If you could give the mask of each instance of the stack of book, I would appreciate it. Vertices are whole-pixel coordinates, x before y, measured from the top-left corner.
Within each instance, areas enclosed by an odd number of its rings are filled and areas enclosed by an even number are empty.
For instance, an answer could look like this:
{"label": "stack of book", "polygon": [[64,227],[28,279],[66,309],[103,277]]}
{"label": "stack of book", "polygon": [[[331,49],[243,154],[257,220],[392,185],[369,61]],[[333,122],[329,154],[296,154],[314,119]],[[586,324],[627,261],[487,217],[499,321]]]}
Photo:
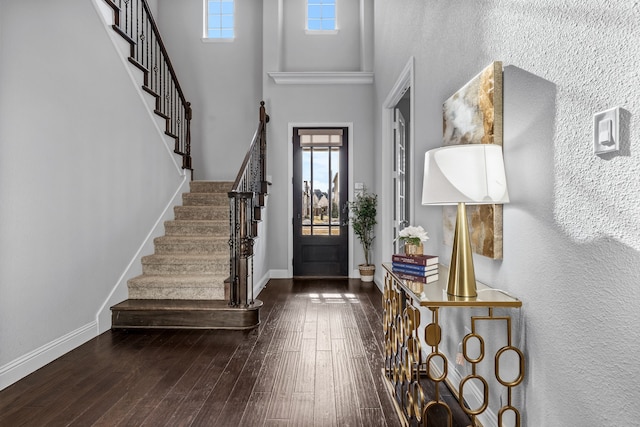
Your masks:
{"label": "stack of book", "polygon": [[433,255],[414,255],[394,254],[392,257],[392,269],[398,278],[415,282],[426,283],[431,283],[438,280],[438,257]]}

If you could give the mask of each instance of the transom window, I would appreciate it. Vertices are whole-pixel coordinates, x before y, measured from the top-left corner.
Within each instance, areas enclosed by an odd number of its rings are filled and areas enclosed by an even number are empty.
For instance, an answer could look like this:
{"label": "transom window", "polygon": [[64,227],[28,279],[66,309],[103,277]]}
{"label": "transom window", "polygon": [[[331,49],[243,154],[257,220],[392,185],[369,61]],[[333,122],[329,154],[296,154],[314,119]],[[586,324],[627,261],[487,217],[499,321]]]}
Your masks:
{"label": "transom window", "polygon": [[234,32],[234,0],[205,0],[205,20],[204,37],[210,39],[233,39],[235,35]]}
{"label": "transom window", "polygon": [[307,30],[312,31],[333,31],[337,30],[336,17],[336,0],[307,0]]}

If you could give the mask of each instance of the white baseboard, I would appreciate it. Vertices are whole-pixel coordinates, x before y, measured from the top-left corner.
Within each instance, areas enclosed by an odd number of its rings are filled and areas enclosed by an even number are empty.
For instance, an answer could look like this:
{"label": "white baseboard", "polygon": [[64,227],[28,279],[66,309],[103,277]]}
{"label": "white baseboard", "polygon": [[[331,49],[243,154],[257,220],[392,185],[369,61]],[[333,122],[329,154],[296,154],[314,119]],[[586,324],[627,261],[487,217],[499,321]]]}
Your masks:
{"label": "white baseboard", "polygon": [[380,280],[379,278],[374,277],[374,282],[377,287],[381,293],[384,293],[384,284],[383,286],[384,280]]}
{"label": "white baseboard", "polygon": [[0,391],[39,369],[49,363],[93,338],[97,335],[97,325],[95,321],[87,324],[36,349],[0,367]]}
{"label": "white baseboard", "polygon": [[269,271],[256,283],[254,283],[254,287],[253,292],[254,290],[254,296],[257,298],[261,291],[264,289],[268,282],[271,277]]}
{"label": "white baseboard", "polygon": [[254,284],[254,296],[257,298],[260,293],[266,286],[270,279],[287,279],[291,278],[288,270],[270,270],[264,274],[262,278]]}
{"label": "white baseboard", "polygon": [[287,279],[292,277],[289,272],[288,270],[269,270],[269,278],[276,279]]}

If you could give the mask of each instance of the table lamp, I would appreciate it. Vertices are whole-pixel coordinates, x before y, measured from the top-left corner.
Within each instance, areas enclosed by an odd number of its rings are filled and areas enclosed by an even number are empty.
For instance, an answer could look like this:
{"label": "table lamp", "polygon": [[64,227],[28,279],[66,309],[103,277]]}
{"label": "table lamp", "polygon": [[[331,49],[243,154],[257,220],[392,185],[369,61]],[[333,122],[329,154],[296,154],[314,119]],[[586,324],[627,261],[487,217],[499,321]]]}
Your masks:
{"label": "table lamp", "polygon": [[509,202],[502,151],[502,147],[494,144],[465,144],[436,148],[425,153],[422,205],[457,205],[457,213],[452,254],[449,271],[447,294],[459,297],[477,297],[476,284],[466,212],[466,204],[501,204]]}

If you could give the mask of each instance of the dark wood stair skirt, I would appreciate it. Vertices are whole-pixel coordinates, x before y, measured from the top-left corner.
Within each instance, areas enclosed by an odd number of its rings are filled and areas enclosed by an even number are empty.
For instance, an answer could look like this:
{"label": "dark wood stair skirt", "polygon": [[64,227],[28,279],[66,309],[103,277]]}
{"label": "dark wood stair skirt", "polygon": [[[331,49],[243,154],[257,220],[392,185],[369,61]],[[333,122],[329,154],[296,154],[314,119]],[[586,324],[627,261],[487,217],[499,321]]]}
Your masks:
{"label": "dark wood stair skirt", "polygon": [[255,300],[254,304],[247,307],[230,307],[226,300],[148,300],[126,300],[112,307],[112,329],[220,329],[245,330],[257,327],[260,323],[259,311],[263,304],[261,300]]}

